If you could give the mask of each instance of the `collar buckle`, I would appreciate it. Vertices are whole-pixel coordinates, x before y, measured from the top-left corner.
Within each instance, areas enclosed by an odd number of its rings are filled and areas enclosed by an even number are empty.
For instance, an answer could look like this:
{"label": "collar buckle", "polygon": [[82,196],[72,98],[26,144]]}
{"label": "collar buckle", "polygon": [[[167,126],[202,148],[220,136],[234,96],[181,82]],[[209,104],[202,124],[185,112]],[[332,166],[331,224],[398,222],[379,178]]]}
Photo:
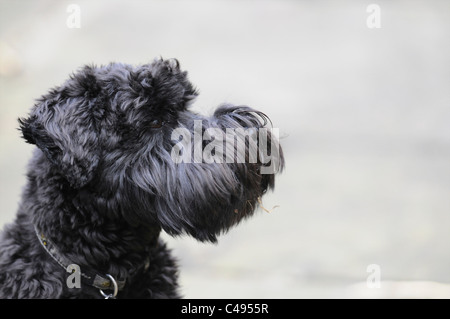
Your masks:
{"label": "collar buckle", "polygon": [[119,288],[118,290],[118,285],[116,281],[112,275],[108,274],[106,274],[110,281],[109,286],[111,285],[110,283],[112,283],[113,287],[113,293],[111,294],[107,294],[101,289],[99,289],[100,292],[103,297],[105,297],[105,299],[115,299],[117,295]]}

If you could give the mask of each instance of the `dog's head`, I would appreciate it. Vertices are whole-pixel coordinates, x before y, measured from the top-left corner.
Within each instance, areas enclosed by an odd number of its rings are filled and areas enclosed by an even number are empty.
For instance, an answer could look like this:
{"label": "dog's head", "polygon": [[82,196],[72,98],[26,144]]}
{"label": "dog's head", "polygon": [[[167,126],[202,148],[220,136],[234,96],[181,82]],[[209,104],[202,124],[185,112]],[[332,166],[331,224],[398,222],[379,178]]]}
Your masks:
{"label": "dog's head", "polygon": [[189,104],[198,94],[187,78],[187,73],[180,70],[178,61],[157,59],[153,63],[135,67],[117,63],[102,67],[87,66],[73,75],[63,85],[53,89],[37,101],[29,117],[19,120],[23,136],[29,143],[37,145],[48,160],[48,164],[63,177],[72,193],[83,197],[85,204],[79,204],[78,208],[115,216],[119,215],[132,225],[146,223],[159,226],[172,235],[187,233],[200,240],[216,241],[216,236],[255,211],[259,199],[266,191],[274,186],[274,174],[284,166],[284,159],[276,137],[267,126],[269,120],[265,115],[250,108],[227,105],[220,106],[211,117],[204,117],[188,110]]}

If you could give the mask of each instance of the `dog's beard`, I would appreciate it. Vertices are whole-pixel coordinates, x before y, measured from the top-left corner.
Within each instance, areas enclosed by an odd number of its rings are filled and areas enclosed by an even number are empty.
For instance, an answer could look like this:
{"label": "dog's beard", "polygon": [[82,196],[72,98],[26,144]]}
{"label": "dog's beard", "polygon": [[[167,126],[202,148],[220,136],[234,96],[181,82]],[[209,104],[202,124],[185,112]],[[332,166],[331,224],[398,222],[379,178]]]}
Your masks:
{"label": "dog's beard", "polygon": [[[243,219],[252,215],[258,205],[259,198],[269,189],[274,187],[274,174],[261,174],[261,168],[275,163],[263,163],[258,157],[255,163],[249,163],[251,155],[248,140],[246,150],[241,155],[242,150],[237,150],[238,144],[234,143],[234,158],[230,161],[223,158],[223,162],[209,162],[203,158],[194,160],[195,143],[189,150],[192,161],[177,161],[173,156],[173,150],[178,140],[171,140],[172,132],[180,127],[188,129],[194,134],[193,121],[201,121],[201,135],[210,127],[222,130],[243,128],[261,130],[267,122],[261,120],[261,115],[252,114],[249,109],[223,107],[217,111],[212,118],[202,118],[190,112],[181,115],[178,122],[171,129],[165,128],[166,132],[164,137],[155,138],[155,134],[142,137],[148,140],[139,144],[147,146],[135,152],[132,159],[115,159],[111,165],[117,168],[107,183],[112,200],[125,219],[132,224],[158,224],[170,235],[188,234],[202,241],[216,241],[216,236],[224,232]],[[272,151],[272,156],[277,156],[277,169],[282,168],[284,159],[280,150]],[[192,138],[192,142],[200,143],[203,150],[209,140]],[[272,143],[272,137],[269,133],[265,142]]]}

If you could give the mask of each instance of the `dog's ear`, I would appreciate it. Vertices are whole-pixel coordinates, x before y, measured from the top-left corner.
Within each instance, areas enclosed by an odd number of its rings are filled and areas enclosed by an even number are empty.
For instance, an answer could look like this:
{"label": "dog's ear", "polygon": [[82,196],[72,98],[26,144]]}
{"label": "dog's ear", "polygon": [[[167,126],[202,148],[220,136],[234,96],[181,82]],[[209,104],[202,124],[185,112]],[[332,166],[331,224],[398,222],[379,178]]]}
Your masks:
{"label": "dog's ear", "polygon": [[[20,127],[24,139],[30,144],[34,144],[41,149],[48,159],[59,171],[73,188],[80,188],[87,184],[92,179],[99,162],[99,152],[98,137],[93,110],[96,99],[91,97],[86,90],[78,87],[77,82],[83,81],[83,77],[74,76],[63,87],[54,89],[37,101],[28,118],[19,119]],[[92,78],[84,76],[89,82]]]}
{"label": "dog's ear", "polygon": [[[149,67],[148,75],[151,79],[153,95],[152,98],[154,103],[158,104],[165,107],[169,106],[173,109],[182,110],[189,106],[198,95],[198,92],[191,82],[189,81],[187,72],[181,70],[178,60],[174,59],[169,59],[165,60],[161,59],[155,59]],[[141,74],[146,75],[145,68]]]}

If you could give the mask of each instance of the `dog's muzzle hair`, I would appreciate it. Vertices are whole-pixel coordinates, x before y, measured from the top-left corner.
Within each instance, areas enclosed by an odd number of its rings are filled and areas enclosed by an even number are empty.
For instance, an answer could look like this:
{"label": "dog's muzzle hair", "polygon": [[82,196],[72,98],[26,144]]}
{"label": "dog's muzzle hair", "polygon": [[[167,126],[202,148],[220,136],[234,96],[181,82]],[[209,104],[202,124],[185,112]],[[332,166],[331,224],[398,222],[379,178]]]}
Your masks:
{"label": "dog's muzzle hair", "polygon": [[[216,235],[227,230],[244,218],[252,215],[258,205],[258,200],[269,189],[274,188],[274,171],[270,174],[262,174],[261,167],[276,166],[276,170],[280,170],[283,165],[283,160],[281,150],[272,138],[271,130],[266,131],[266,144],[272,145],[270,162],[262,163],[260,156],[250,162],[252,139],[256,140],[256,152],[263,146],[258,143],[258,130],[267,129],[268,118],[262,113],[247,107],[237,107],[223,104],[210,118],[200,116],[187,111],[179,115],[177,127],[173,129],[170,147],[157,147],[158,156],[143,156],[139,158],[129,174],[134,189],[140,198],[146,198],[147,211],[155,212],[156,218],[164,230],[171,235],[177,235],[185,232],[200,240],[216,241]],[[173,149],[186,139],[180,150],[186,153],[179,159],[174,158]],[[226,132],[234,132],[239,129],[254,132],[249,136],[232,135]],[[182,128],[191,134],[178,135],[173,133]],[[215,128],[216,137],[205,133],[211,128]],[[216,141],[212,152],[206,152],[207,146]],[[213,152],[214,159],[207,160]],[[228,136],[229,140],[224,141],[223,136]],[[143,211],[141,217],[145,219]]]}

